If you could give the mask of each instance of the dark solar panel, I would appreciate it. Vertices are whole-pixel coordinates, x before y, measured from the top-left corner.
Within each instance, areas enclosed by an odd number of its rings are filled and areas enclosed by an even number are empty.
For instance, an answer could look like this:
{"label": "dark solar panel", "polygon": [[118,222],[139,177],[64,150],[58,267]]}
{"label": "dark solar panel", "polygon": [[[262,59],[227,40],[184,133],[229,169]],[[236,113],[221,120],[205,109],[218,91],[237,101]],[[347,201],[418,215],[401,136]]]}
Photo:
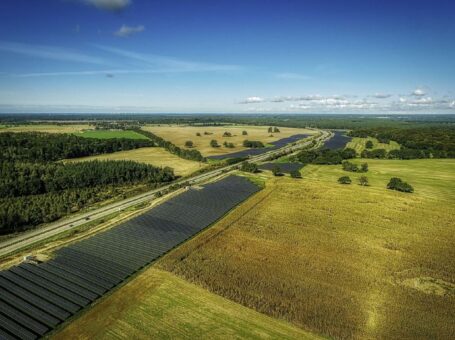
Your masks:
{"label": "dark solar panel", "polygon": [[260,164],[259,169],[264,170],[271,170],[275,167],[278,166],[281,172],[285,173],[289,173],[296,170],[300,170],[303,166],[303,164],[301,163],[265,163],[261,165]]}
{"label": "dark solar panel", "polygon": [[220,181],[208,184],[201,189],[190,189],[143,214],[125,222],[118,226],[60,249],[55,253],[55,257],[46,263],[36,264],[25,264],[0,272],[0,307],[5,306],[0,314],[0,338],[35,338],[41,336],[67,318],[143,267],[213,223],[238,204],[260,189],[244,177],[230,176]]}

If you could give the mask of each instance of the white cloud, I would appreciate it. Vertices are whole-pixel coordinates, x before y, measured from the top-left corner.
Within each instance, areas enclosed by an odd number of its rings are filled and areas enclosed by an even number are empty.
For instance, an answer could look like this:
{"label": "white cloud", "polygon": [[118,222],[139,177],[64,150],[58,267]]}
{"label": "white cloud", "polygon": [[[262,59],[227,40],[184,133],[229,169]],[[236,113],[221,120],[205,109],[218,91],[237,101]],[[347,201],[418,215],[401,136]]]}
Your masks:
{"label": "white cloud", "polygon": [[455,100],[453,101],[448,105],[452,108],[455,108]]}
{"label": "white cloud", "polygon": [[119,37],[128,37],[134,34],[142,32],[146,29],[145,28],[143,25],[133,26],[128,26],[124,24],[118,29],[118,30],[114,32],[114,36],[115,35]]}
{"label": "white cloud", "polygon": [[391,94],[381,93],[375,93],[375,94],[371,96],[371,97],[379,99],[386,99],[391,97],[392,96]]}
{"label": "white cloud", "polygon": [[80,0],[83,2],[87,4],[95,7],[99,9],[110,11],[120,11],[126,9],[133,2],[130,0]]}
{"label": "white cloud", "polygon": [[243,104],[247,104],[260,103],[264,102],[264,99],[260,97],[256,96],[251,96],[253,97],[248,97],[244,100],[239,103]]}
{"label": "white cloud", "polygon": [[40,45],[32,45],[13,42],[0,42],[0,51],[4,51],[28,56],[61,61],[66,61],[83,63],[96,64],[106,64],[106,61],[100,58],[91,56],[70,50],[57,47]]}
{"label": "white cloud", "polygon": [[420,97],[425,96],[426,92],[422,89],[420,88],[416,88],[418,89],[415,89],[412,93],[413,96]]}

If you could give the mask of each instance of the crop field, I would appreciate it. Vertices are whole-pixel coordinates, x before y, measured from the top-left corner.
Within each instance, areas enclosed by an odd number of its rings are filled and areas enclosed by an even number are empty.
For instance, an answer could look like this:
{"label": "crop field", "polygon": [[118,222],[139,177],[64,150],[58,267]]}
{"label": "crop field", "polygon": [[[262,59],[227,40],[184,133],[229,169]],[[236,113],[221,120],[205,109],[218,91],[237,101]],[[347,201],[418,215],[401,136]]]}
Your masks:
{"label": "crop field", "polygon": [[[241,151],[246,149],[242,144],[245,139],[264,142],[265,145],[278,140],[298,134],[315,134],[315,130],[279,127],[281,133],[274,133],[270,134],[268,131],[269,126],[251,126],[247,125],[243,126],[239,125],[225,126],[200,126],[156,125],[143,126],[143,129],[151,132],[171,142],[180,147],[185,147],[185,142],[189,140],[194,143],[194,147],[198,150],[205,156],[221,155]],[[214,148],[210,146],[210,140],[216,139],[220,147]],[[223,142],[234,143],[234,148],[228,148],[223,146]],[[233,137],[223,137],[224,132],[230,132]],[[242,131],[247,131],[248,135],[242,135]],[[200,133],[202,136],[196,136],[196,133]],[[211,134],[204,134],[206,132]]]}
{"label": "crop field", "polygon": [[[304,179],[296,180],[286,177],[273,177],[264,172],[258,176],[269,178],[264,189],[212,227],[159,260],[159,267],[217,294],[268,315],[289,321],[305,330],[334,338],[381,339],[453,339],[455,335],[455,267],[453,263],[455,254],[455,160],[432,160],[407,161],[368,160],[370,171],[366,173],[372,185],[365,187],[357,184],[343,185],[336,183],[340,175],[358,176],[341,170],[341,166],[309,165],[301,170]],[[385,189],[389,178],[397,175],[414,186],[416,193],[408,194]]]}
{"label": "crop field", "polygon": [[102,301],[54,336],[53,339],[95,339],[130,338],[139,339],[154,338],[158,339],[193,338],[211,339],[242,338],[252,339],[261,338],[290,339],[315,339],[318,338],[288,323],[267,316],[211,293],[206,290],[179,278],[172,274],[152,267],[124,286],[106,299]]}
{"label": "crop field", "polygon": [[85,130],[90,130],[94,128],[88,124],[25,124],[23,125],[6,125],[0,126],[0,132],[34,132],[57,133],[79,133]]}
{"label": "crop field", "polygon": [[35,265],[23,263],[0,272],[0,301],[8,311],[8,317],[0,316],[0,334],[21,334],[21,338],[32,339],[45,334],[145,266],[214,222],[231,209],[260,189],[245,178],[230,176],[219,181],[207,184],[202,188],[185,191],[147,212],[106,231],[58,249],[51,260]]}
{"label": "crop field", "polygon": [[65,162],[74,162],[96,160],[129,160],[149,164],[160,167],[168,167],[173,168],[176,175],[185,176],[190,174],[204,167],[205,164],[194,161],[184,159],[170,153],[163,148],[155,147],[145,147],[137,149],[87,157],[65,160]]}
{"label": "crop field", "polygon": [[400,145],[396,142],[391,140],[389,144],[384,143],[380,143],[376,138],[370,137],[366,138],[362,138],[354,137],[346,146],[347,148],[351,148],[355,150],[359,156],[360,154],[364,149],[365,151],[365,143],[368,141],[372,141],[373,145],[373,149],[384,149],[388,152],[392,150],[399,149],[400,149]]}
{"label": "crop field", "polygon": [[74,133],[74,134],[81,137],[88,138],[109,139],[116,138],[139,139],[148,139],[145,136],[134,131],[124,130],[89,130],[85,131]]}

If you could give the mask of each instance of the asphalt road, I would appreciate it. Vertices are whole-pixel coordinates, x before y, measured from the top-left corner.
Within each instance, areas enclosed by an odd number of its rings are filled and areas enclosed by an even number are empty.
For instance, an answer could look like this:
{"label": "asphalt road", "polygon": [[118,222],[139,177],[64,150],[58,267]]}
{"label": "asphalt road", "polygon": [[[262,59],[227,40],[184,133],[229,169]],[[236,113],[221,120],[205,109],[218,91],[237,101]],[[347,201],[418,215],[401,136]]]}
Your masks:
{"label": "asphalt road", "polygon": [[[157,192],[164,190],[177,183],[187,182],[191,184],[199,184],[219,175],[234,170],[238,168],[238,164],[234,164],[199,175],[190,178],[186,178],[136,196],[119,201],[88,212],[71,216],[32,231],[26,232],[0,243],[0,257],[10,254],[61,233],[72,229],[94,220],[107,216],[115,212],[120,211],[140,203],[152,200],[155,196]],[[257,163],[266,160],[271,156],[277,154],[284,153],[288,154],[294,152],[303,147],[308,146],[312,141],[303,141],[292,146],[286,146],[280,149],[249,158],[249,162]],[[321,129],[322,135],[316,139],[320,141],[331,138],[332,133]]]}

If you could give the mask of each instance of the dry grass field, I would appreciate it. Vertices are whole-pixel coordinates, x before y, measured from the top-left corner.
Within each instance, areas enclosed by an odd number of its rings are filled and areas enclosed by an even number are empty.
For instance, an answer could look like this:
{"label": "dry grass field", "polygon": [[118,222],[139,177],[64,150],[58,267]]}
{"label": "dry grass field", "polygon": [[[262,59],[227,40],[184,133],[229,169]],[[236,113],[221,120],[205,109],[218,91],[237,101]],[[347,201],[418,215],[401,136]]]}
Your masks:
{"label": "dry grass field", "polygon": [[175,174],[182,176],[188,175],[207,165],[197,162],[184,159],[170,153],[163,148],[153,147],[145,147],[137,149],[93,156],[67,160],[64,162],[76,162],[94,160],[129,160],[161,167],[170,167],[174,169]]}
{"label": "dry grass field", "polygon": [[391,140],[389,144],[384,143],[380,143],[376,138],[370,137],[366,138],[362,138],[354,137],[346,146],[347,148],[351,148],[355,150],[359,156],[360,154],[364,149],[365,151],[365,144],[368,140],[372,141],[373,145],[373,149],[384,149],[388,152],[395,149],[400,149],[400,145],[396,142]]}
{"label": "dry grass field", "polygon": [[78,133],[84,130],[89,130],[94,128],[88,124],[58,124],[60,125],[54,124],[23,124],[25,125],[4,126],[0,128],[0,132],[35,132],[58,133]]}
{"label": "dry grass field", "polygon": [[[335,182],[339,176],[349,174],[341,170],[341,166],[307,166],[302,171],[303,179],[297,180],[287,177],[272,177],[267,172],[259,175],[268,177],[266,188],[247,201],[214,226],[161,259],[158,267],[169,271],[212,292],[268,315],[289,321],[308,331],[339,339],[455,339],[455,160],[424,160],[406,161],[368,160],[371,169],[367,174],[372,186],[364,187],[357,184],[342,185]],[[397,174],[416,188],[413,195],[384,189],[389,179]]]}
{"label": "dry grass field", "polygon": [[288,323],[266,316],[209,292],[193,284],[187,282],[170,273],[153,268],[150,268],[92,308],[61,331],[53,336],[54,339],[209,339],[316,339],[318,338]]}
{"label": "dry grass field", "polygon": [[[147,125],[142,128],[151,132],[171,142],[180,147],[185,147],[185,142],[189,140],[193,142],[195,148],[201,152],[204,156],[208,156],[224,154],[240,151],[246,149],[241,145],[245,139],[262,141],[265,144],[287,137],[298,134],[313,134],[317,133],[313,130],[280,127],[280,133],[274,133],[271,135],[268,131],[269,126],[246,126],[236,125],[219,127],[205,126],[154,125]],[[210,140],[215,139],[221,147],[216,148],[210,147]],[[222,145],[225,142],[233,143],[235,148],[227,148]],[[233,137],[223,137],[224,132],[230,132]],[[241,134],[245,130],[249,134],[245,136]],[[205,135],[204,132],[211,133],[210,135]],[[198,132],[202,136],[195,136]]]}

